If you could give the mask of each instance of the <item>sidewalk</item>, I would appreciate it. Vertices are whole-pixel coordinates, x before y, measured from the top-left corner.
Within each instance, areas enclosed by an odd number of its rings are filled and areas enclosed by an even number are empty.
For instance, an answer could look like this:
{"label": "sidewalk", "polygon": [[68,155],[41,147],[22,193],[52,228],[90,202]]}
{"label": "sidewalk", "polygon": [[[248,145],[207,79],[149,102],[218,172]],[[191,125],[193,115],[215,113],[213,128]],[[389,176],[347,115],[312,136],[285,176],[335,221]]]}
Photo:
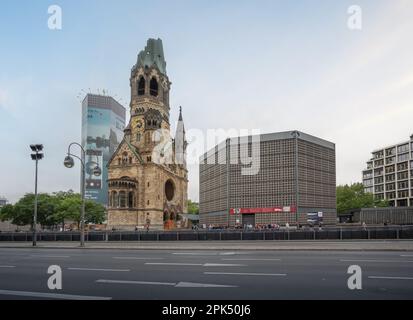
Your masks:
{"label": "sidewalk", "polygon": [[[86,242],[86,249],[128,249],[151,250],[275,250],[284,250],[288,251],[297,250],[306,251],[317,250],[321,251],[325,250],[338,251],[413,251],[413,240],[373,240],[369,241],[365,240],[363,241],[201,241],[193,242],[187,241],[143,242]],[[37,242],[37,248],[52,249],[75,249],[80,248],[79,242]],[[32,248],[32,244],[28,242],[0,242],[0,248]]]}

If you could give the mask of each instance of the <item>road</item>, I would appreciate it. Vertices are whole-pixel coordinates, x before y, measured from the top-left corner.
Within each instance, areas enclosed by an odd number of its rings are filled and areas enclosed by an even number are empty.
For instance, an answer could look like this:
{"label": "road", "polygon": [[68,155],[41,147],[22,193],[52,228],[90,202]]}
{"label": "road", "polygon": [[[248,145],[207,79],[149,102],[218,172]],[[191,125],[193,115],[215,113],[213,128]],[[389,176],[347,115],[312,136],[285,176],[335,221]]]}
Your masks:
{"label": "road", "polygon": [[[151,299],[172,300],[227,299],[231,300],[318,299],[413,299],[413,252],[399,251],[373,251],[312,251],[202,250],[174,250],[58,249],[0,248],[0,299]],[[52,291],[48,289],[47,282],[50,276],[47,272],[49,265],[59,265],[62,270],[62,290]],[[362,290],[348,290],[347,281],[350,276],[347,272],[349,265],[359,265],[362,269]]]}

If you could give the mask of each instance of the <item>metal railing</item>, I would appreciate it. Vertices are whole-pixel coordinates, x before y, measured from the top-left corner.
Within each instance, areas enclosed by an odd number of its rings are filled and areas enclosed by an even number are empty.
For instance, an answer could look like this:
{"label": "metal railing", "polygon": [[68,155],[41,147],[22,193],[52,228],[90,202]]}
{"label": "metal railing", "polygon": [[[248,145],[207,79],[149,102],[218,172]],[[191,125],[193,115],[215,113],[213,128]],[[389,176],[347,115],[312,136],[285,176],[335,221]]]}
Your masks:
{"label": "metal railing", "polygon": [[[86,241],[96,242],[137,241],[245,241],[251,240],[260,241],[275,241],[302,240],[314,241],[315,240],[362,240],[379,239],[383,240],[390,239],[413,239],[413,226],[391,226],[387,227],[349,228],[332,228],[296,230],[253,230],[249,231],[241,230],[191,230],[169,231],[151,231],[147,232],[143,231],[130,232],[110,231],[87,232],[85,236]],[[80,232],[38,232],[38,241],[50,242],[57,241],[80,241]],[[31,242],[33,236],[31,232],[0,232],[0,242]]]}

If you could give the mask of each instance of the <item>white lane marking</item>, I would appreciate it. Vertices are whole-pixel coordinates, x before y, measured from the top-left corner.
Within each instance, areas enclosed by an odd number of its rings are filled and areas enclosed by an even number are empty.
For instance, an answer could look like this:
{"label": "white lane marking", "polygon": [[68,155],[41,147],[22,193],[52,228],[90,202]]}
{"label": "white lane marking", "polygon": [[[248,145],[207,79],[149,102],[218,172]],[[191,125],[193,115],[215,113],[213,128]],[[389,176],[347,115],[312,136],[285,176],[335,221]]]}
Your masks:
{"label": "white lane marking", "polygon": [[136,281],[120,280],[112,280],[100,279],[102,280],[97,280],[96,283],[119,284],[145,285],[151,285],[168,286],[180,288],[224,288],[237,287],[239,286],[230,285],[210,284],[206,283],[202,283],[180,282],[176,283],[160,282]]}
{"label": "white lane marking", "polygon": [[287,274],[277,274],[259,273],[238,273],[220,272],[204,272],[204,274],[213,275],[232,275],[249,276],[287,276]]}
{"label": "white lane marking", "polygon": [[413,261],[399,260],[358,260],[344,259],[339,260],[342,262],[369,262],[386,263],[413,263]]}
{"label": "white lane marking", "polygon": [[158,265],[175,266],[202,266],[203,264],[186,263],[152,263],[148,262],[144,264],[147,265]]}
{"label": "white lane marking", "polygon": [[229,285],[211,284],[196,283],[186,282],[180,282],[174,287],[187,288],[234,288],[239,287],[234,285]]}
{"label": "white lane marking", "polygon": [[239,264],[227,264],[211,263],[207,263],[202,266],[207,267],[236,267],[245,266],[247,265]]}
{"label": "white lane marking", "polygon": [[129,284],[148,285],[159,285],[170,286],[174,286],[177,284],[175,283],[157,282],[140,281],[136,281],[118,280],[108,280],[102,279],[95,282],[100,283],[119,284]]}
{"label": "white lane marking", "polygon": [[30,257],[35,258],[70,258],[70,256],[56,255],[30,255]]}
{"label": "white lane marking", "polygon": [[162,260],[165,258],[157,258],[141,257],[113,257],[113,259],[126,260]]}
{"label": "white lane marking", "polygon": [[8,265],[1,266],[0,264],[0,268],[14,268],[17,266],[6,266]]}
{"label": "white lane marking", "polygon": [[171,253],[174,255],[187,255],[202,256],[215,256],[218,254],[216,253],[188,253],[184,252],[186,253]]}
{"label": "white lane marking", "polygon": [[377,276],[370,276],[367,278],[374,279],[380,279],[397,280],[413,280],[413,277],[393,277]]}
{"label": "white lane marking", "polygon": [[223,258],[220,260],[225,261],[281,261],[281,259],[269,259],[271,258],[265,259],[267,258],[261,259],[245,258]]}
{"label": "white lane marking", "polygon": [[413,255],[399,255],[402,257],[413,257]]}
{"label": "white lane marking", "polygon": [[218,256],[216,255],[225,256],[238,255],[251,254],[247,252],[231,252],[215,253],[207,252],[209,253],[203,252],[205,253],[199,252],[201,253],[191,252],[179,252],[177,253],[172,253],[173,255],[177,255],[196,256]]}
{"label": "white lane marking", "polygon": [[33,297],[38,298],[49,298],[56,299],[77,300],[110,300],[113,298],[109,297],[85,296],[77,295],[64,294],[48,293],[36,292],[20,291],[0,290],[0,295],[15,296]]}
{"label": "white lane marking", "polygon": [[94,271],[111,272],[130,272],[130,269],[107,269],[89,268],[67,268],[68,270],[81,271]]}
{"label": "white lane marking", "polygon": [[175,266],[194,266],[213,267],[232,267],[241,266],[245,266],[247,265],[237,264],[228,264],[210,263],[201,264],[189,263],[153,263],[147,262],[149,263],[145,263],[145,265],[156,265]]}

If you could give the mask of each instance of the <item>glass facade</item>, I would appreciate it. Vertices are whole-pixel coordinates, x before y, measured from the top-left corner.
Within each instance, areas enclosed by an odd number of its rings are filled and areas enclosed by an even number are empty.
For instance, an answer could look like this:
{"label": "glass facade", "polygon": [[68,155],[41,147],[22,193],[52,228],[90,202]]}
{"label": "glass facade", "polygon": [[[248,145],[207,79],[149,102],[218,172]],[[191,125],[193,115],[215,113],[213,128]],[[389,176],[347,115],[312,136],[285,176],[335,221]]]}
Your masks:
{"label": "glass facade", "polygon": [[[108,177],[107,164],[123,138],[125,123],[126,111],[124,107],[111,97],[105,96],[88,94],[85,98],[82,105],[82,145],[86,152],[86,188],[85,197],[107,206],[108,202],[108,188],[107,181]],[[97,163],[102,170],[102,175],[98,177],[94,176],[92,171]]]}

